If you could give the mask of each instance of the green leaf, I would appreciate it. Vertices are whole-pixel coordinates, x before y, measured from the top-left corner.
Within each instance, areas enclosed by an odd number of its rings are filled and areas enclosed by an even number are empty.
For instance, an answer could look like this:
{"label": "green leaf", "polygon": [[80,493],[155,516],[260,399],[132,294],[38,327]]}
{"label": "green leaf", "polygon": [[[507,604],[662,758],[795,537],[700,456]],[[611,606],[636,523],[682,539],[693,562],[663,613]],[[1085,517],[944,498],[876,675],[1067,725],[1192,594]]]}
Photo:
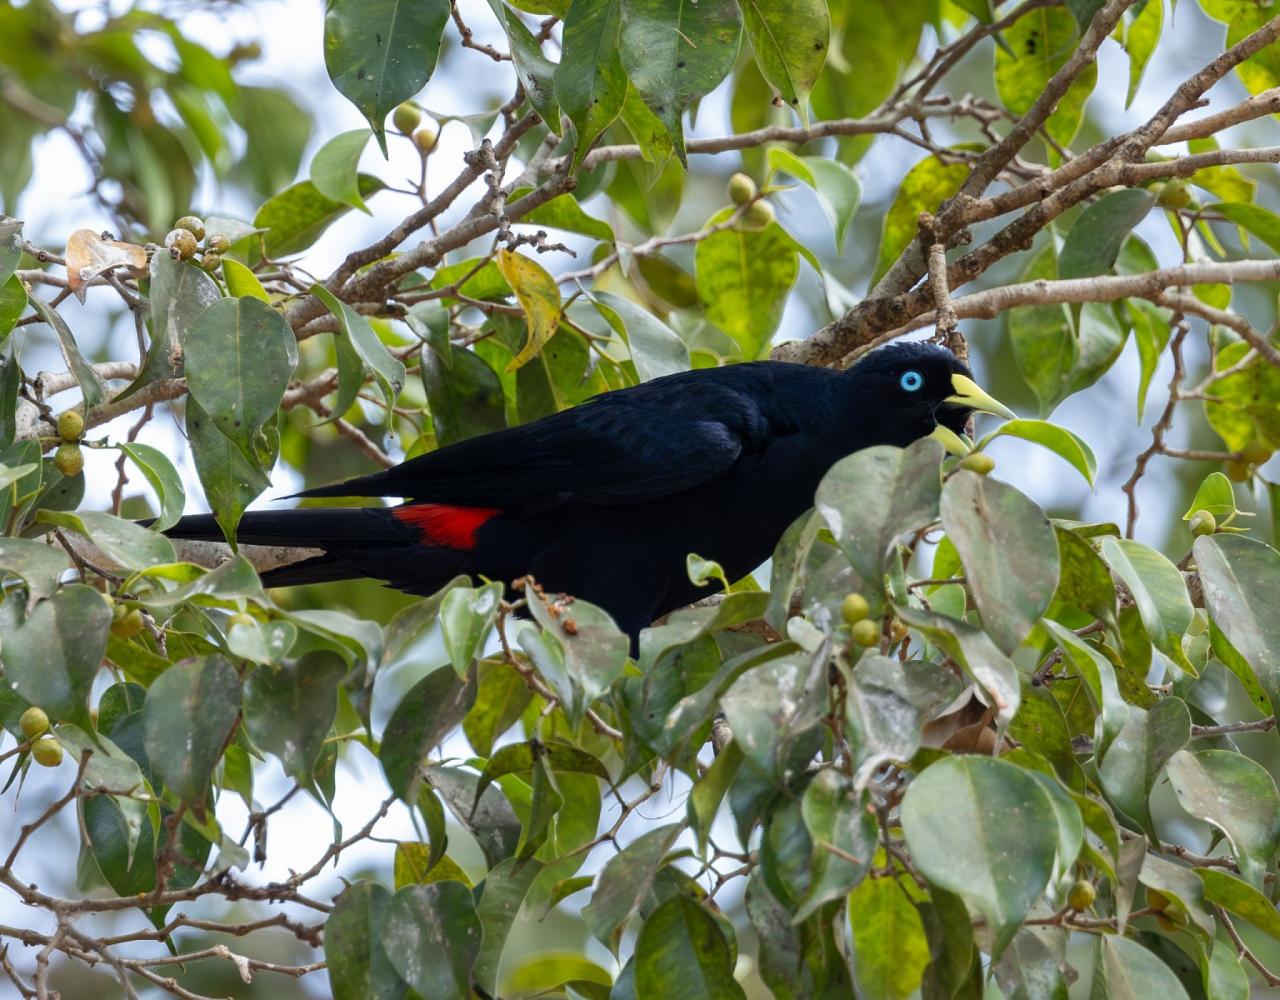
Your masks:
{"label": "green leaf", "polygon": [[469,742],[478,755],[487,756],[491,753],[495,740],[506,732],[520,717],[532,698],[532,693],[519,673],[503,661],[486,660],[479,662],[477,676],[477,690],[474,704],[463,721],[463,728]]}
{"label": "green leaf", "polygon": [[820,725],[825,702],[825,684],[829,649],[823,647],[817,656],[801,652],[768,661],[746,671],[720,699],[721,708],[728,718],[734,737],[745,757],[765,773],[781,780],[791,764],[795,748],[805,745],[811,735]]}
{"label": "green leaf", "polygon": [[176,557],[172,543],[165,536],[134,523],[104,512],[84,510],[75,513],[41,510],[36,517],[39,522],[52,524],[76,531],[92,541],[115,563],[130,570],[141,570],[155,565],[174,562]]}
{"label": "green leaf", "polygon": [[1055,530],[1058,539],[1060,570],[1058,587],[1053,599],[1067,605],[1091,613],[1105,623],[1114,626],[1117,619],[1116,590],[1109,569],[1088,541],[1075,532],[1056,525]]}
{"label": "green leaf", "polygon": [[[995,81],[998,94],[1006,109],[1016,116],[1024,115],[1042,94],[1053,76],[1069,59],[1077,44],[1077,23],[1071,12],[1061,7],[1032,9],[1003,33],[1006,44],[995,48]],[[1091,61],[1069,87],[1043,127],[1058,145],[1066,147],[1074,137],[1082,119],[1084,105],[1097,81],[1097,67]]]}
{"label": "green leaf", "polygon": [[262,664],[272,666],[278,665],[293,646],[298,636],[298,629],[291,621],[281,619],[267,622],[235,623],[230,627],[227,637],[228,649],[237,656]]}
{"label": "green leaf", "polygon": [[439,620],[446,650],[457,675],[464,680],[474,660],[483,650],[484,643],[491,631],[502,599],[503,585],[495,582],[475,588],[456,587],[446,593],[440,605]]}
{"label": "green leaf", "polygon": [[330,986],[335,1000],[400,1000],[407,990],[389,961],[383,946],[383,934],[392,895],[385,887],[373,882],[360,881],[350,885],[337,897],[325,923],[324,948]]}
{"label": "green leaf", "polygon": [[326,69],[336,88],[366,117],[386,156],[385,117],[395,106],[417,94],[432,76],[440,49],[443,31],[451,13],[448,0],[330,0],[325,16],[324,45]]}
{"label": "green leaf", "polygon": [[[1024,380],[1034,392],[1040,404],[1041,414],[1047,414],[1067,393],[1071,372],[1075,365],[1077,350],[1069,306],[1058,304],[1014,308],[1007,313],[1006,325],[1015,361]],[[1021,282],[1058,278],[1058,269],[1055,249],[1051,243],[1034,257],[1019,276]]]}
{"label": "green leaf", "polygon": [[473,351],[463,349],[452,352],[452,366],[448,367],[438,353],[426,346],[421,353],[421,374],[436,438],[441,447],[478,435],[506,428],[504,395],[499,377],[488,364]]}
{"label": "green leaf", "polygon": [[[583,210],[577,199],[571,193],[555,197],[522,216],[522,222],[544,225],[588,236],[594,239],[611,242],[615,240],[614,230],[608,223],[593,217]],[[514,190],[508,198],[508,203],[515,201],[532,191],[528,186]]]}
{"label": "green leaf", "polygon": [[278,453],[279,437],[274,421],[268,424],[254,442],[256,461],[250,462],[232,442],[215,426],[214,422],[194,398],[188,398],[186,405],[186,432],[192,450],[197,472],[209,504],[229,542],[234,545],[235,529],[245,508],[271,484],[263,470],[272,466]]}
{"label": "green leaf", "polygon": [[635,839],[623,850],[608,861],[600,873],[591,900],[582,910],[583,919],[595,938],[609,946],[615,935],[645,899],[661,861],[674,844],[682,829],[682,824],[671,824],[648,831]]}
{"label": "green leaf", "polygon": [[[425,779],[441,796],[455,817],[476,839],[490,867],[515,854],[521,833],[521,824],[507,798],[497,786],[490,786],[480,798],[479,805],[475,804],[475,790],[479,776],[451,767],[430,767],[425,770]],[[419,803],[425,797],[420,794]]]}
{"label": "green leaf", "polygon": [[208,307],[190,327],[184,346],[189,392],[222,434],[237,447],[246,461],[257,462],[256,443],[259,431],[276,413],[297,361],[296,342],[288,323],[275,309],[255,297],[223,299]]}
{"label": "green leaf", "polygon": [[275,668],[254,670],[244,683],[245,728],[259,749],[279,757],[286,773],[304,786],[310,785],[314,768],[337,712],[337,688],[348,670],[340,657],[322,652],[313,652]]}
{"label": "green leaf", "polygon": [[252,297],[270,303],[270,297],[254,272],[240,262],[228,257],[222,261],[222,271],[228,292],[233,298]]}
{"label": "green leaf", "polygon": [[1205,605],[1215,625],[1249,666],[1272,706],[1280,705],[1280,617],[1275,613],[1280,604],[1280,553],[1265,544],[1237,535],[1215,535],[1196,539],[1193,551],[1200,574]]}
{"label": "green leaf", "polygon": [[490,5],[506,32],[516,73],[534,109],[556,136],[561,134],[561,113],[555,93],[554,77],[556,65],[546,58],[537,40],[516,14],[506,8],[500,0],[488,0]]}
{"label": "green leaf", "polygon": [[222,296],[218,286],[208,274],[192,264],[174,261],[168,253],[153,253],[149,267],[150,282],[148,300],[150,343],[137,377],[116,397],[122,400],[144,386],[161,379],[177,377],[183,373],[183,359],[188,331],[199,316]]}
{"label": "green leaf", "polygon": [[1183,521],[1190,521],[1200,510],[1206,510],[1216,518],[1221,519],[1237,512],[1233,489],[1229,480],[1223,473],[1215,471],[1209,474],[1200,484],[1191,505],[1183,516]]}
{"label": "green leaf", "polygon": [[316,153],[312,160],[310,174],[311,182],[319,193],[330,200],[344,204],[369,214],[369,210],[362,197],[359,188],[358,165],[371,134],[368,130],[359,129],[338,134],[326,142]]}
{"label": "green leaf", "polygon": [[729,947],[715,918],[697,902],[681,893],[667,900],[651,914],[642,927],[635,946],[635,995],[646,997],[677,996],[691,1000],[745,1000],[746,994],[733,976],[733,963]]}
{"label": "green leaf", "polygon": [[910,627],[920,630],[962,666],[985,690],[989,704],[995,708],[998,732],[1003,733],[1018,711],[1021,698],[1018,672],[1012,660],[1001,651],[988,634],[953,618],[904,605],[896,605],[898,616]]}
{"label": "green leaf", "polygon": [[[559,616],[553,616],[541,598],[529,602],[529,611],[543,630],[536,636],[529,631],[521,633],[520,642],[561,699],[562,705],[572,724],[578,725],[587,707],[606,692],[623,671],[628,657],[629,640],[617,627],[607,613],[586,601],[577,600],[565,607]],[[566,630],[566,620],[573,623],[573,632]]]}
{"label": "green leaf", "polygon": [[19,577],[26,583],[28,590],[28,610],[37,602],[49,597],[57,590],[59,578],[71,566],[69,557],[61,547],[47,544],[41,541],[12,537],[0,537],[0,572]]}
{"label": "green leaf", "polygon": [[8,600],[0,604],[0,632],[4,637],[0,658],[4,668],[4,684],[28,704],[43,708],[51,719],[74,722],[82,728],[89,729],[88,697],[105,650],[112,613],[99,593],[85,584],[70,584],[37,604],[24,619],[20,601]]}
{"label": "green leaf", "polygon": [[1203,885],[1191,869],[1150,853],[1143,859],[1139,882],[1167,897],[1183,910],[1192,927],[1211,939],[1215,932],[1214,920],[1205,902]]}
{"label": "green leaf", "polygon": [[[698,295],[705,307],[707,318],[736,342],[745,360],[754,360],[762,354],[781,318],[783,306],[799,272],[798,255],[790,238],[775,221],[759,231],[733,226],[715,233],[698,243],[695,249],[695,264]],[[733,212],[727,207],[710,217],[705,225],[713,226],[725,221]]]}
{"label": "green leaf", "polygon": [[396,890],[411,884],[428,884],[434,882],[453,880],[471,887],[471,881],[463,870],[450,857],[442,856],[433,865],[431,858],[433,848],[428,844],[412,842],[401,842],[396,845],[393,868]]}
{"label": "green leaf", "polygon": [[576,170],[593,143],[620,112],[627,93],[628,82],[619,54],[620,0],[573,0],[564,16],[562,43],[563,56],[554,73],[555,92],[562,110],[572,122],[576,132],[572,169]]}
{"label": "green leaf", "polygon": [[1274,251],[1280,252],[1280,216],[1264,207],[1252,204],[1228,202],[1220,202],[1203,206],[1206,212],[1216,212],[1222,215],[1265,243]]}
{"label": "green leaf", "polygon": [[733,67],[741,40],[741,24],[737,0],[624,0],[621,9],[620,57],[633,88],[661,121],[674,141],[674,151],[683,164],[685,160],[682,115],[689,104],[716,88]]}
{"label": "green leaf", "polygon": [[1132,324],[1134,339],[1138,349],[1140,364],[1138,392],[1138,419],[1142,420],[1148,390],[1171,333],[1167,311],[1155,307],[1144,301],[1130,299],[1125,304]]}
{"label": "green leaf", "polygon": [[915,993],[930,962],[930,949],[919,911],[908,896],[901,877],[866,879],[849,895],[848,912],[854,959],[852,965],[860,993],[870,1000],[906,1000]]}
{"label": "green leaf", "polygon": [[1057,622],[1046,620],[1043,623],[1063,651],[1065,659],[1083,678],[1091,700],[1100,717],[1100,730],[1097,735],[1096,756],[1101,760],[1115,738],[1124,727],[1129,715],[1129,708],[1119,689],[1114,669],[1110,661],[1093,647]]}
{"label": "green leaf", "polygon": [[803,921],[829,901],[845,896],[866,878],[875,854],[878,830],[866,793],[855,793],[852,782],[832,767],[819,770],[804,792],[801,806],[803,819],[813,845],[811,866],[812,874],[807,894],[798,907],[794,918],[797,923]]}
{"label": "green leaf", "polygon": [[[1270,88],[1280,86],[1280,57],[1274,44],[1270,44],[1236,66],[1236,71],[1251,94],[1258,94]],[[1230,21],[1225,44],[1229,48],[1264,26],[1275,15],[1274,4],[1256,3],[1242,3]]]}
{"label": "green leaf", "polygon": [[172,792],[198,810],[203,809],[211,777],[239,718],[241,704],[240,677],[229,661],[218,654],[186,660],[173,666],[151,684],[143,708],[144,739],[146,751],[154,772]]}
{"label": "green leaf", "polygon": [[22,229],[24,225],[23,221],[0,213],[0,284],[6,284],[14,274],[19,264],[23,251]]}
{"label": "green leaf", "polygon": [[[263,241],[263,252],[268,258],[275,259],[302,251],[313,245],[331,224],[351,210],[351,206],[324,196],[310,180],[298,182],[271,196],[257,210],[253,222],[255,228],[267,231]],[[386,184],[373,175],[359,174],[357,190],[362,200],[383,189]]]}
{"label": "green leaf", "polygon": [[815,191],[822,208],[833,228],[837,253],[842,252],[845,236],[861,198],[861,187],[853,171],[838,161],[816,156],[798,157],[782,146],[771,146],[768,150],[768,161],[771,169],[788,173],[804,182]]}
{"label": "green leaf", "polygon": [[1101,784],[1111,802],[1144,830],[1153,841],[1157,841],[1148,803],[1151,790],[1167,762],[1189,742],[1191,721],[1186,705],[1179,698],[1165,697],[1146,712],[1132,705],[1124,725],[1109,746],[1098,767]]}
{"label": "green leaf", "polygon": [[452,667],[442,667],[429,674],[410,689],[395,708],[383,732],[380,755],[383,770],[392,791],[409,803],[415,799],[421,779],[420,768],[426,757],[462,719],[470,708],[475,694],[475,684],[460,680]]}
{"label": "green leaf", "polygon": [[1126,109],[1132,104],[1148,63],[1158,43],[1163,27],[1163,0],[1149,0],[1129,22],[1124,31],[1123,47],[1129,59],[1129,81],[1125,104]]}
{"label": "green leaf", "polygon": [[826,62],[830,33],[830,18],[826,0],[740,0],[745,26],[760,72],[776,94],[808,124],[808,99]]}
{"label": "green leaf", "polygon": [[107,388],[102,378],[81,353],[74,336],[66,322],[58,312],[37,295],[32,295],[29,302],[42,321],[52,329],[58,341],[69,370],[74,375],[83,395],[85,414],[107,400]]}
{"label": "green leaf", "polygon": [[1202,958],[1201,965],[1202,980],[1206,994],[1214,1000],[1249,1000],[1251,991],[1248,977],[1232,945],[1215,939],[1208,953]]}
{"label": "green leaf", "polygon": [[742,764],[743,754],[738,744],[732,740],[721,751],[691,789],[687,801],[687,815],[698,839],[699,849],[705,849],[711,828],[721,804]]}
{"label": "green leaf", "polygon": [[1180,804],[1188,813],[1221,829],[1232,843],[1243,877],[1261,890],[1268,866],[1280,848],[1280,799],[1274,779],[1262,765],[1235,751],[1210,750],[1193,753],[1183,750],[1172,757],[1167,766],[1168,777]]}
{"label": "green leaf", "polygon": [[1099,935],[1095,953],[1094,991],[1110,1000],[1149,1000],[1155,996],[1167,1000],[1188,1000],[1187,992],[1173,971],[1154,954],[1139,943],[1118,935]]}
{"label": "green leaf", "polygon": [[470,889],[460,882],[442,881],[437,883],[410,885],[397,891],[387,907],[382,931],[384,948],[392,966],[404,981],[421,996],[433,1000],[471,1000],[472,971],[482,947],[482,929]]}
{"label": "green leaf", "polygon": [[394,357],[369,324],[368,320],[347,303],[339,299],[317,282],[309,289],[337,318],[342,335],[354,350],[365,370],[373,376],[381,391],[388,411],[394,406],[396,398],[403,389],[406,371],[403,363]]}
{"label": "green leaf", "polygon": [[1160,553],[1133,540],[1108,537],[1102,540],[1101,553],[1114,572],[1120,576],[1131,592],[1145,628],[1154,645],[1184,670],[1192,674],[1196,673],[1182,649],[1182,639],[1193,618],[1193,610],[1182,575],[1174,564]]}
{"label": "green leaf", "polygon": [[903,449],[883,445],[865,449],[837,462],[819,484],[815,497],[816,510],[831,530],[836,541],[858,575],[873,593],[882,593],[884,569],[891,545],[899,535],[924,527],[936,518],[942,490],[938,467],[944,454],[941,444],[930,439],[922,439]]}
{"label": "green leaf", "polygon": [[626,340],[639,380],[644,381],[681,371],[687,371],[690,367],[689,351],[684,341],[668,326],[658,318],[633,302],[611,292],[597,291],[590,296],[596,308],[616,332]]}
{"label": "green leaf", "polygon": [[159,501],[160,511],[152,526],[155,531],[163,531],[175,524],[182,514],[185,504],[185,492],[179,474],[170,459],[157,448],[141,443],[122,442],[120,448],[133,462],[156,493]]}
{"label": "green leaf", "polygon": [[1216,868],[1194,868],[1204,885],[1204,896],[1207,901],[1220,905],[1233,914],[1243,918],[1272,937],[1280,940],[1280,913],[1272,902],[1260,891],[1250,884],[1227,872]]}
{"label": "green leaf", "polygon": [[483,941],[473,968],[473,976],[476,983],[491,995],[497,994],[501,961],[506,946],[523,904],[535,880],[543,872],[543,867],[538,861],[530,859],[518,861],[509,859],[492,868],[485,876],[482,893],[476,910],[483,932]]}
{"label": "green leaf", "polygon": [[917,163],[907,172],[884,219],[880,245],[871,285],[877,284],[902,253],[919,236],[918,218],[922,212],[935,213],[943,203],[957,193],[967,177],[970,169],[963,163],[945,163],[932,155]]}
{"label": "green leaf", "polygon": [[940,508],[943,527],[960,554],[967,582],[982,617],[983,627],[1003,652],[1012,653],[1024,640],[1049,605],[1058,582],[1058,544],[1052,527],[1041,509],[1016,489],[1000,481],[961,469],[950,478],[942,490]]}
{"label": "green leaf", "polygon": [[1041,898],[1052,873],[1059,840],[1058,824],[1051,801],[1036,779],[1019,767],[994,758],[967,756],[946,758],[925,769],[908,788],[901,807],[902,826],[913,861],[927,879],[960,896],[986,918],[994,933],[993,955],[1003,951],[1034,904]]}
{"label": "green leaf", "polygon": [[0,342],[5,341],[15,326],[27,304],[28,298],[25,286],[17,276],[13,275],[0,286]]}
{"label": "green leaf", "polygon": [[1089,277],[1110,272],[1130,231],[1143,220],[1155,203],[1155,194],[1139,187],[1109,193],[1087,207],[1076,220],[1066,235],[1059,258],[1059,272],[1062,279]]}

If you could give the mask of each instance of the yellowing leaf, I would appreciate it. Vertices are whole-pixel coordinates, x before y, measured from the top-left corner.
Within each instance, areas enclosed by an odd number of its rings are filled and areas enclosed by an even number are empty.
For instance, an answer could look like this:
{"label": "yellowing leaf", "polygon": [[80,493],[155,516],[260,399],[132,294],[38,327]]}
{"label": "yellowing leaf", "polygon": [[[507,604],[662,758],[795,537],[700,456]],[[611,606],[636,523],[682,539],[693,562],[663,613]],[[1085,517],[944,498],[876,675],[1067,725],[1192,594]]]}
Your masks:
{"label": "yellowing leaf", "polygon": [[517,370],[537,355],[555,333],[562,315],[562,302],[558,286],[552,276],[532,259],[510,251],[499,250],[497,261],[498,268],[513,290],[527,317],[528,337],[520,351],[507,367],[508,373]]}
{"label": "yellowing leaf", "polygon": [[143,270],[147,265],[147,256],[143,247],[129,243],[107,239],[90,230],[78,229],[69,236],[66,248],[66,265],[69,288],[82,303],[85,299],[85,289],[89,281],[100,274],[113,268],[123,266]]}

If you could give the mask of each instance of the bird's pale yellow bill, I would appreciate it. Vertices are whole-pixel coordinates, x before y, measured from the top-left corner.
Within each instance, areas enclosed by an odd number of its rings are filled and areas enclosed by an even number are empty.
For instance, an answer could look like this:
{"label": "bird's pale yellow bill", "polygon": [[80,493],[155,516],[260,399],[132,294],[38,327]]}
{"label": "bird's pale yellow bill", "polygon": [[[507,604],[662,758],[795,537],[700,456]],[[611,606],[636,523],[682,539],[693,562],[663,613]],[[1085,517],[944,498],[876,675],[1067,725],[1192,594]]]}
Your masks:
{"label": "bird's pale yellow bill", "polygon": [[1016,419],[1016,414],[985,391],[970,378],[962,374],[957,373],[952,375],[952,383],[955,393],[944,400],[943,402],[965,406],[971,409],[1001,416],[1007,419]]}

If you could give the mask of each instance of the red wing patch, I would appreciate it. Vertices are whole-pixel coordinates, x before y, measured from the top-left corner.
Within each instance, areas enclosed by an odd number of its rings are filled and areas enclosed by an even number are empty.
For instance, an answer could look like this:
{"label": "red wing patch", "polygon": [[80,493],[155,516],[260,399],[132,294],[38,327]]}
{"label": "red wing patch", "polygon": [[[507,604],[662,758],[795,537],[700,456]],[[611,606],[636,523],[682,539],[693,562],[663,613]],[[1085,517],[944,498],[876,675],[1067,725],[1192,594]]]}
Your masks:
{"label": "red wing patch", "polygon": [[392,513],[398,520],[416,527],[420,530],[424,544],[468,550],[474,546],[476,532],[482,525],[503,511],[492,508],[457,506],[438,504],[413,504],[394,508]]}

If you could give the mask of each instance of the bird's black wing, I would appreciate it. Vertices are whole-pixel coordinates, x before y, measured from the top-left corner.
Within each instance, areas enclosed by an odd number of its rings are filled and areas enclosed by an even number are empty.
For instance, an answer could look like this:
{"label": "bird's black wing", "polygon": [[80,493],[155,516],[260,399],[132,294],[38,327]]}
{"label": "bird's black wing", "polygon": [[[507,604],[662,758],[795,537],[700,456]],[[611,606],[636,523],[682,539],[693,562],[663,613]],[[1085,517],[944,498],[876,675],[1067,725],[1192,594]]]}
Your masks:
{"label": "bird's black wing", "polygon": [[473,438],[413,459],[389,470],[298,494],[305,497],[393,496],[425,502],[532,511],[571,501],[607,505],[635,503],[684,491],[719,475],[770,432],[758,405],[746,394],[708,379],[689,379],[687,373],[602,395],[580,406],[528,424]]}

